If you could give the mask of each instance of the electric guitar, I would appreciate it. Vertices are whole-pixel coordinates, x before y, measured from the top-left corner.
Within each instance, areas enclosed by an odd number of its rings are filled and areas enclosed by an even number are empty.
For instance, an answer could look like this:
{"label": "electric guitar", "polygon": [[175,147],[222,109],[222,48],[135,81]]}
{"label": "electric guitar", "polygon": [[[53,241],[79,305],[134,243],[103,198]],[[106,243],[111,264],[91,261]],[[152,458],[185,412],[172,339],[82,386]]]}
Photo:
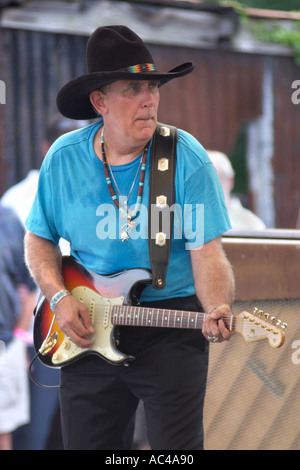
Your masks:
{"label": "electric guitar", "polygon": [[[108,276],[101,276],[86,269],[72,257],[63,257],[63,275],[66,287],[72,295],[85,304],[89,311],[91,320],[95,330],[93,337],[93,345],[91,349],[82,349],[70,340],[59,328],[54,315],[47,300],[42,296],[35,310],[34,333],[34,346],[40,360],[45,365],[51,367],[62,367],[87,354],[95,354],[115,365],[125,364],[134,359],[118,350],[116,345],[115,332],[115,325],[155,327],[201,329],[205,317],[205,313],[141,307],[137,305],[139,296],[145,285],[151,282],[151,273],[143,269],[134,269]],[[228,329],[242,334],[246,342],[251,342],[267,338],[272,347],[277,348],[283,344],[285,336],[284,332],[287,324],[260,310],[256,309],[252,314],[245,311],[237,315],[222,318]]]}

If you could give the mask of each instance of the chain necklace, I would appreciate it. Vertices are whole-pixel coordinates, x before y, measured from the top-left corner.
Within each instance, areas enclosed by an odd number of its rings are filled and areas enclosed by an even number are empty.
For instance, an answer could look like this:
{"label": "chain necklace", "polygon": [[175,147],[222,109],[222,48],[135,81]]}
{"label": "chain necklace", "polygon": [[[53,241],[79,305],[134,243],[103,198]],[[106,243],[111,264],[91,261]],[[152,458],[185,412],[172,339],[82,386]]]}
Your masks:
{"label": "chain necklace", "polygon": [[[106,157],[104,146],[104,125],[101,134],[101,149],[105,176],[109,191],[113,201],[120,213],[122,218],[126,218],[127,223],[123,225],[121,229],[121,235],[122,241],[129,240],[129,232],[137,225],[133,221],[137,216],[139,212],[142,198],[145,174],[148,146],[145,147],[132,185],[126,199],[123,197],[120,191],[116,181],[114,177],[112,169],[110,163]],[[135,209],[131,212],[127,204],[130,196],[135,184],[140,168],[141,170],[138,191],[137,200],[135,205]],[[114,184],[123,200],[124,198],[124,206],[121,205],[115,192],[111,180],[112,177]]]}

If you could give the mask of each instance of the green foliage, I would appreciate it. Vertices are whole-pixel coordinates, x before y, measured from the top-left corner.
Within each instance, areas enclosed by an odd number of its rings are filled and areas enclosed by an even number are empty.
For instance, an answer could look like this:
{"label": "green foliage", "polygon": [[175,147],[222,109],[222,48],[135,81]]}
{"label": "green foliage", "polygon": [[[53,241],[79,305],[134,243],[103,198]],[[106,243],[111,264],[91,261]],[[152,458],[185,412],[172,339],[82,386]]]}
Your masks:
{"label": "green foliage", "polygon": [[248,173],[246,159],[247,133],[247,124],[241,125],[241,127],[237,135],[235,144],[230,154],[230,158],[235,174],[235,182],[233,192],[239,195],[239,196],[243,195],[245,196],[248,192]]}
{"label": "green foliage", "polygon": [[[241,21],[251,32],[257,39],[263,42],[271,42],[290,47],[293,50],[296,64],[300,66],[300,20],[292,20],[289,25],[282,26],[284,25],[277,20],[267,21],[262,20],[257,20],[254,22],[250,22],[245,6],[256,6],[259,4],[262,9],[262,4],[271,9],[270,3],[266,0],[264,2],[246,1],[241,2],[234,0],[220,0],[218,3],[224,6],[232,7],[239,15]],[[287,5],[295,4],[291,1],[286,4],[285,9],[289,9]]]}
{"label": "green foliage", "polygon": [[[244,6],[249,7],[274,10],[287,11],[295,10],[299,9],[299,0],[244,0],[240,2],[238,1],[227,2],[230,3],[234,3],[238,4],[242,7]],[[225,2],[221,0],[204,0],[206,1],[206,3],[222,4]]]}
{"label": "green foliage", "polygon": [[266,9],[275,10],[287,11],[296,10],[299,8],[299,0],[247,0],[243,0],[241,3],[246,6],[250,7]]}
{"label": "green foliage", "polygon": [[267,42],[272,42],[284,45],[290,47],[294,52],[296,65],[300,65],[300,21],[294,21],[291,29],[284,28],[280,24],[276,23],[272,25],[268,25],[263,21],[259,21],[249,26],[251,31],[260,41]]}

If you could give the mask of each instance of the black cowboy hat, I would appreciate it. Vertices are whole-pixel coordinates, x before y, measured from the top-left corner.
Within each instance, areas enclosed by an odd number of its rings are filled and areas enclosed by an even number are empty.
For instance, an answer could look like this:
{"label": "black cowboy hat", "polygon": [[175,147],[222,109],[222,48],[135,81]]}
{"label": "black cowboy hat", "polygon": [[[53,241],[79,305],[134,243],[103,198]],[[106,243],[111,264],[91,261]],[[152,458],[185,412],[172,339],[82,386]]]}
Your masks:
{"label": "black cowboy hat", "polygon": [[150,52],[140,37],[127,27],[122,25],[100,27],[92,34],[88,41],[86,54],[87,58],[87,67],[88,73],[73,79],[64,85],[59,92],[57,96],[57,107],[61,114],[68,118],[75,119],[92,119],[98,116],[92,107],[90,101],[89,96],[92,91],[100,88],[112,82],[119,80],[135,79],[140,80],[149,80],[154,79],[159,81],[161,85],[175,78],[183,76],[193,71],[194,67],[192,62],[185,63],[173,69],[166,73],[159,72],[155,66],[154,61]]}

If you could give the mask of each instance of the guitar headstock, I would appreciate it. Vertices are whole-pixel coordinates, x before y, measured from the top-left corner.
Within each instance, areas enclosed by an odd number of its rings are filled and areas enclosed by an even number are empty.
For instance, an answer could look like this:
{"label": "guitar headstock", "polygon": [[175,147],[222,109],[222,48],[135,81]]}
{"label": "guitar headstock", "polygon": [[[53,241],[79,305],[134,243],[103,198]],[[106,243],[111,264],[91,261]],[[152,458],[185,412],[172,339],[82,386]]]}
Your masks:
{"label": "guitar headstock", "polygon": [[242,334],[244,337],[245,341],[250,342],[256,341],[267,338],[271,346],[275,348],[280,347],[284,343],[285,335],[284,331],[287,327],[287,323],[283,322],[275,317],[257,308],[255,308],[252,314],[244,311],[237,315],[235,319],[239,319],[236,323],[235,330]]}

